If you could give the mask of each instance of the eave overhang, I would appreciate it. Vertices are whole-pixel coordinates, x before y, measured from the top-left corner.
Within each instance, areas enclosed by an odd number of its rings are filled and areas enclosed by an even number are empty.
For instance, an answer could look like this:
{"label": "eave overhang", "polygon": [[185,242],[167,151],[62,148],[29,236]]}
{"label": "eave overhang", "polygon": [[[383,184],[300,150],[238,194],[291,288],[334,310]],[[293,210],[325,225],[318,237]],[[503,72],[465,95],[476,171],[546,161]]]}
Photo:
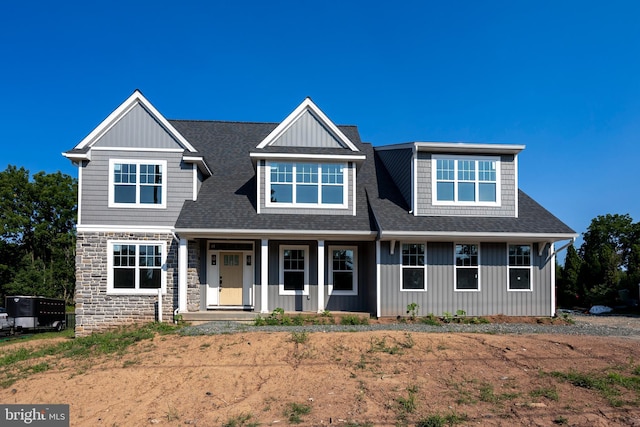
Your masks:
{"label": "eave overhang", "polygon": [[437,153],[456,154],[485,155],[511,154],[516,155],[525,149],[525,145],[507,144],[468,143],[458,142],[409,142],[407,143],[395,144],[384,146],[377,146],[376,150],[380,151],[406,148],[421,152]]}
{"label": "eave overhang", "polygon": [[395,240],[417,240],[440,241],[496,242],[515,241],[523,243],[548,242],[553,242],[576,239],[579,235],[575,233],[519,233],[515,232],[511,233],[507,232],[500,233],[494,232],[467,232],[445,231],[396,231],[390,230],[380,232],[380,240],[384,241]]}
{"label": "eave overhang", "polygon": [[208,176],[212,176],[212,172],[204,159],[204,157],[200,156],[189,155],[185,154],[182,158],[184,162],[189,163],[196,164],[198,168],[202,174]]}
{"label": "eave overhang", "polygon": [[265,229],[240,229],[176,228],[175,233],[184,238],[239,238],[261,239],[263,238],[299,240],[338,238],[343,239],[348,238],[353,240],[374,241],[378,233],[373,231],[318,230],[287,230]]}

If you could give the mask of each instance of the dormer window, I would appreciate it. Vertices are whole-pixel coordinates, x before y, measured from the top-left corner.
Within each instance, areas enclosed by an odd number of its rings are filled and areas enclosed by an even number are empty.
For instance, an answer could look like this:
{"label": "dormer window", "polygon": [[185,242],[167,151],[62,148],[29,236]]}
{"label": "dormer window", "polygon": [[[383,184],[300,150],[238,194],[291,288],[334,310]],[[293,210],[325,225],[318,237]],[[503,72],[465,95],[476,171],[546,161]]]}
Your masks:
{"label": "dormer window", "polygon": [[500,206],[500,157],[480,157],[458,156],[434,155],[432,160],[433,180],[433,205],[457,205]]}
{"label": "dormer window", "polygon": [[347,207],[346,197],[347,193],[345,175],[346,165],[341,163],[316,163],[268,162],[267,167],[267,181],[266,186],[269,196],[266,206],[275,206],[318,207]]}

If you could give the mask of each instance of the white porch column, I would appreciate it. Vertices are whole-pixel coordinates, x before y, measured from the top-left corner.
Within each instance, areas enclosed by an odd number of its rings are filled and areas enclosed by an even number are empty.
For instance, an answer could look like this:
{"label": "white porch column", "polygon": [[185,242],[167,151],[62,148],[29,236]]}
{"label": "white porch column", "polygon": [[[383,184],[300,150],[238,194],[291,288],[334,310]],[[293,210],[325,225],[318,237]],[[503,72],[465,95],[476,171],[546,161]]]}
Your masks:
{"label": "white porch column", "polygon": [[323,313],[325,306],[325,301],[324,297],[325,291],[325,278],[324,271],[325,249],[325,244],[324,240],[318,240],[317,266],[318,272],[318,287],[317,285],[318,293],[317,297],[318,303],[318,307],[317,309],[318,313]]}
{"label": "white porch column", "polygon": [[179,242],[178,255],[178,311],[182,313],[187,311],[187,292],[188,260],[188,240],[181,238]]}
{"label": "white porch column", "polygon": [[376,317],[381,317],[381,280],[380,276],[381,272],[381,244],[380,240],[376,240]]}
{"label": "white porch column", "polygon": [[261,239],[261,264],[260,268],[261,296],[261,313],[269,313],[268,304],[268,266],[269,262],[268,249],[268,239]]}

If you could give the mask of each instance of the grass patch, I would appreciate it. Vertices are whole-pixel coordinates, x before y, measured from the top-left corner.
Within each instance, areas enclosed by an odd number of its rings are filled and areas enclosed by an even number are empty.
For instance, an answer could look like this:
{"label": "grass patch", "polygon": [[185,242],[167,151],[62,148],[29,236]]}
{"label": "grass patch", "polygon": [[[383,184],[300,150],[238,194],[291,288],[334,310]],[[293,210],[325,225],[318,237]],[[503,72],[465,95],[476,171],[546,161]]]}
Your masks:
{"label": "grass patch", "polygon": [[299,404],[294,402],[292,403],[288,403],[285,408],[284,413],[290,423],[297,424],[301,423],[303,420],[300,416],[309,414],[311,411],[311,406],[304,404]]}
{"label": "grass patch", "polygon": [[238,415],[229,419],[224,423],[223,422],[222,427],[255,427],[259,425],[258,422],[252,421],[253,415],[249,413],[242,413]]}
{"label": "grass patch", "polygon": [[367,317],[354,315],[345,315],[341,318],[340,323],[342,325],[367,325],[369,324],[369,320]]}
{"label": "grass patch", "polygon": [[299,332],[293,331],[291,334],[291,341],[297,344],[302,344],[308,341],[309,336],[307,332],[303,331]]}
{"label": "grass patch", "polygon": [[485,383],[480,386],[479,391],[479,400],[484,402],[496,404],[506,400],[511,400],[516,398],[520,396],[520,393],[510,393],[494,394],[493,384]]}
{"label": "grass patch", "polygon": [[446,415],[433,414],[421,419],[416,423],[416,427],[437,427],[454,426],[468,421],[468,416],[465,414],[459,414],[454,413]]}
{"label": "grass patch", "polygon": [[[153,338],[157,333],[161,334],[174,333],[179,327],[162,323],[151,323],[137,328],[121,328],[117,330],[95,334],[86,337],[71,339],[37,348],[21,348],[6,352],[0,359],[0,368],[4,368],[0,374],[0,387],[7,387],[18,379],[23,378],[31,374],[44,371],[50,369],[49,365],[45,363],[37,364],[25,369],[20,369],[19,364],[27,361],[49,356],[76,358],[86,358],[90,356],[116,354],[122,355],[128,347],[140,341]],[[10,372],[16,370],[20,371],[20,375]]]}
{"label": "grass patch", "polygon": [[640,377],[636,373],[637,368],[630,368],[630,375],[615,371],[611,372],[599,372],[583,373],[575,371],[570,371],[565,373],[556,371],[549,373],[553,377],[568,382],[574,386],[597,391],[602,397],[606,399],[611,406],[616,407],[622,406],[626,404],[638,404],[640,401]]}
{"label": "grass patch", "polygon": [[559,396],[557,390],[554,388],[540,388],[533,390],[530,392],[530,396],[535,398],[542,397],[546,398],[550,400],[557,401],[559,400]]}

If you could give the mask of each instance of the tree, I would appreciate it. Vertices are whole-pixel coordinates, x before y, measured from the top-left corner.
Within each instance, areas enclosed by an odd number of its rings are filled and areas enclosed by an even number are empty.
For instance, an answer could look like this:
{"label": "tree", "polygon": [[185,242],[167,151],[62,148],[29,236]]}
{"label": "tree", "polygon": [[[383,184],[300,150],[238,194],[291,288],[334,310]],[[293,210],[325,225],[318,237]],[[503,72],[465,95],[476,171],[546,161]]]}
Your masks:
{"label": "tree", "polygon": [[637,253],[632,244],[634,235],[637,231],[638,225],[633,223],[632,219],[629,215],[607,214],[593,219],[588,229],[583,236],[584,241],[580,249],[579,254],[583,261],[579,277],[579,282],[584,288],[587,301],[593,304],[613,304],[620,289],[623,289],[628,279],[627,273],[629,269],[630,261],[634,261],[632,266],[636,272],[637,268],[634,259]]}
{"label": "tree", "polygon": [[75,283],[74,275],[76,204],[77,182],[69,176],[58,172],[50,174],[39,172],[30,181],[28,170],[9,165],[6,170],[0,173],[0,219],[3,227],[0,231],[0,295],[19,294],[53,296],[71,300]]}
{"label": "tree", "polygon": [[584,297],[585,293],[584,289],[580,284],[579,277],[582,266],[582,260],[572,243],[567,249],[564,266],[561,270],[559,277],[558,290],[558,302],[563,306],[572,307],[570,306],[581,305],[584,301]]}

